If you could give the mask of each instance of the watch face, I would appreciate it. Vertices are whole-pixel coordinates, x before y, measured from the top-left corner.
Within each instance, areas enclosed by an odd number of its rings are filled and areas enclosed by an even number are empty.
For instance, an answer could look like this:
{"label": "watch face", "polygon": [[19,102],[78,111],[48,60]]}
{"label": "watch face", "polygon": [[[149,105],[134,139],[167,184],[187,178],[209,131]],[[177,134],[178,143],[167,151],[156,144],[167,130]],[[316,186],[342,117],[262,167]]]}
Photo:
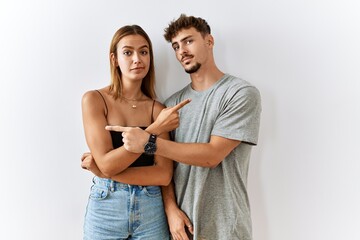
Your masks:
{"label": "watch face", "polygon": [[146,154],[150,154],[153,155],[156,151],[157,147],[156,149],[156,144],[152,142],[148,142],[144,147],[144,151]]}

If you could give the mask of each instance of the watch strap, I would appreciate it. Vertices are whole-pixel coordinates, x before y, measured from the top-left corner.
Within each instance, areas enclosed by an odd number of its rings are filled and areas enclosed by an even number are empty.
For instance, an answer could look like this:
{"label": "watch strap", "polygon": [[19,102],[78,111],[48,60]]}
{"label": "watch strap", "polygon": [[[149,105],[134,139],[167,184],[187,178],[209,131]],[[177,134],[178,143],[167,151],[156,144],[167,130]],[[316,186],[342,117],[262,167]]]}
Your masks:
{"label": "watch strap", "polygon": [[157,138],[157,135],[153,134],[150,134],[148,142],[152,142],[155,143]]}

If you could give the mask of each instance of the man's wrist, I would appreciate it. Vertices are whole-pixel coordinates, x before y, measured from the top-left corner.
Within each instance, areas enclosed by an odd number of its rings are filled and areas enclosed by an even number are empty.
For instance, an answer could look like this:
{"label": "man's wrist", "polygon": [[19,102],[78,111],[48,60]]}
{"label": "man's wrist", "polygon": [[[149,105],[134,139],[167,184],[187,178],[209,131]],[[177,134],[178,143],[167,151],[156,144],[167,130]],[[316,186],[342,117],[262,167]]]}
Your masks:
{"label": "man's wrist", "polygon": [[144,146],[144,150],[145,154],[151,155],[155,154],[155,153],[157,149],[156,141],[157,137],[158,136],[154,134],[150,134],[148,141]]}

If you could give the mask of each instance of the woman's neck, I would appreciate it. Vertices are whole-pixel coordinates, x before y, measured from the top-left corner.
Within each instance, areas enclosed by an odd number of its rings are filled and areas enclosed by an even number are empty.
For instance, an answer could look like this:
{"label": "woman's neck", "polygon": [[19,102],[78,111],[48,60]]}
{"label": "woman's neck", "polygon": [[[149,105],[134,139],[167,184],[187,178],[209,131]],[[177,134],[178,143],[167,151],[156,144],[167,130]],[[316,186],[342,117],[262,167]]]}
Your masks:
{"label": "woman's neck", "polygon": [[122,97],[126,99],[136,100],[140,100],[144,95],[142,91],[141,90],[141,85],[142,81],[131,82],[127,82],[123,81],[122,87],[122,91],[121,96]]}

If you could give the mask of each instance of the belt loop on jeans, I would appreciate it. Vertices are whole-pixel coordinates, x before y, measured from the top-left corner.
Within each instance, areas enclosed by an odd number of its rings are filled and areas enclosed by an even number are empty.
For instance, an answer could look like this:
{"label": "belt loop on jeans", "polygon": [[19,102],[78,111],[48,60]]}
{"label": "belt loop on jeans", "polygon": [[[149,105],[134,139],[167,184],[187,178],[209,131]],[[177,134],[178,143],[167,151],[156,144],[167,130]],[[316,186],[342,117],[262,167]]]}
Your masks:
{"label": "belt loop on jeans", "polygon": [[112,179],[110,182],[110,191],[113,192],[114,192],[115,188],[114,190],[114,182]]}

